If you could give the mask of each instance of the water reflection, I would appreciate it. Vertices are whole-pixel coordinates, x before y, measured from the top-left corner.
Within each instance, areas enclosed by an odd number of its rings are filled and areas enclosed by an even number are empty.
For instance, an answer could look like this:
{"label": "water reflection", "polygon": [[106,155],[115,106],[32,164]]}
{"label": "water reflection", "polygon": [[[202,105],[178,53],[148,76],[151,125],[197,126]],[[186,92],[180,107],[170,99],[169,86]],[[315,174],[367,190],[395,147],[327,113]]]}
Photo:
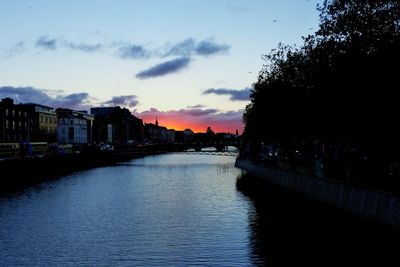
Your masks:
{"label": "water reflection", "polygon": [[247,197],[251,203],[248,214],[248,222],[250,233],[252,256],[254,265],[283,266],[341,266],[350,265],[359,266],[375,264],[379,266],[389,266],[398,259],[399,243],[399,233],[387,228],[379,227],[334,209],[299,196],[268,184],[261,183],[252,176],[240,175],[237,180],[237,190]]}

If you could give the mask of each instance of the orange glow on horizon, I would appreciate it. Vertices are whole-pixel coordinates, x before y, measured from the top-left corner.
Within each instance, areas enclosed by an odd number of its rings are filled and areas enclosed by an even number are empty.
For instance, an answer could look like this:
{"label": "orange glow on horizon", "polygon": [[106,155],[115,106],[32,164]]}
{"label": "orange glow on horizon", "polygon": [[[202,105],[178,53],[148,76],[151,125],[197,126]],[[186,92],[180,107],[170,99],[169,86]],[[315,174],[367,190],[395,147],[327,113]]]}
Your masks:
{"label": "orange glow on horizon", "polygon": [[[233,125],[215,124],[209,124],[198,122],[191,121],[191,122],[188,121],[182,118],[182,122],[178,122],[175,120],[170,120],[167,118],[163,118],[162,120],[158,119],[159,125],[165,127],[169,129],[173,129],[178,131],[182,131],[186,129],[190,129],[195,133],[205,133],[207,129],[207,127],[211,127],[212,130],[216,133],[224,132],[227,133],[235,133],[237,129],[240,135],[242,133],[243,127],[242,125],[238,125],[235,129]],[[155,119],[144,119],[142,120],[146,123],[155,123]]]}

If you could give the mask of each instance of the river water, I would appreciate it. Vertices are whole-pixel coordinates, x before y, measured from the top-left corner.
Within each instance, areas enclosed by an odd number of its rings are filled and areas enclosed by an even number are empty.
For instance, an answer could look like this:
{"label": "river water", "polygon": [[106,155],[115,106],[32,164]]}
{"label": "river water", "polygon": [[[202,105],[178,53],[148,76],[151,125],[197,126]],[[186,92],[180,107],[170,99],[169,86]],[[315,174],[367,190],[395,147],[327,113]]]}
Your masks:
{"label": "river water", "polygon": [[[290,203],[293,199],[284,192],[278,194],[276,190],[260,190],[251,180],[234,167],[234,157],[173,154],[147,157],[120,163],[114,166],[99,168],[78,172],[17,191],[0,195],[0,266],[193,266],[311,266],[328,266],[331,262],[342,263],[350,256],[355,263],[359,257],[369,260],[368,255],[353,253],[355,246],[365,243],[365,232],[358,232],[354,222],[340,221],[333,229],[331,220],[323,212],[324,208],[301,210],[302,205]],[[388,255],[379,254],[373,259],[379,259]],[[351,247],[343,237],[353,241]],[[324,219],[314,214],[321,211]],[[341,240],[343,245],[331,245]]]}

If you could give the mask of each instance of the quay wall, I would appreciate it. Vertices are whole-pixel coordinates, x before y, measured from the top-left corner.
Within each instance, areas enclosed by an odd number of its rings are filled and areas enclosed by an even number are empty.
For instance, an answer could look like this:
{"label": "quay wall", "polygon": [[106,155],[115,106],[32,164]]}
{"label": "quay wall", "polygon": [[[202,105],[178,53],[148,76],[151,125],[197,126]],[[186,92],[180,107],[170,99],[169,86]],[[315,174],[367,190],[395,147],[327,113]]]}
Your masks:
{"label": "quay wall", "polygon": [[317,200],[334,206],[371,220],[400,230],[400,197],[389,193],[366,188],[357,187],[337,181],[305,175],[292,171],[283,169],[258,163],[245,159],[236,158],[235,166],[247,172],[252,175],[271,183],[303,194]]}

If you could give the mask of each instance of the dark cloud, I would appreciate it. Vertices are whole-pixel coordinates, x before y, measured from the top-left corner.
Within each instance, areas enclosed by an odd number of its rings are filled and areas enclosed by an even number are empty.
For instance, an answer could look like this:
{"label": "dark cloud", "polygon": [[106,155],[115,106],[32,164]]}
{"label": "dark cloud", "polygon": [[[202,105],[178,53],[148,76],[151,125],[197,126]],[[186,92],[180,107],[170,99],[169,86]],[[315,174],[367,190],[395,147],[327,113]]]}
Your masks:
{"label": "dark cloud", "polygon": [[204,40],[200,42],[199,42],[197,46],[195,51],[197,55],[206,56],[208,56],[223,53],[227,53],[230,48],[230,46],[226,44],[218,44],[210,40]]}
{"label": "dark cloud", "polygon": [[246,88],[239,90],[230,89],[222,88],[214,89],[216,88],[211,88],[209,89],[208,89],[203,92],[203,95],[207,94],[226,95],[230,96],[230,100],[233,101],[245,101],[249,100],[250,92],[250,88]]}
{"label": "dark cloud", "polygon": [[16,56],[23,53],[25,51],[26,47],[25,42],[19,41],[21,42],[16,43],[10,47],[10,48],[5,51],[4,56],[7,57],[11,57]]}
{"label": "dark cloud", "polygon": [[137,78],[142,79],[152,78],[166,75],[178,72],[188,67],[191,58],[185,57],[182,58],[178,58],[168,61],[161,63],[141,72],[136,75]]}
{"label": "dark cloud", "polygon": [[199,105],[189,106],[186,108],[202,108],[206,107],[206,106],[202,104],[197,104]]}
{"label": "dark cloud", "polygon": [[171,56],[176,56],[187,57],[192,55],[207,56],[228,52],[230,48],[230,46],[226,44],[219,44],[210,39],[204,40],[198,42],[192,38],[188,38],[188,39],[165,48],[166,52],[162,53],[164,57]]}
{"label": "dark cloud", "polygon": [[137,106],[139,102],[136,95],[127,95],[123,96],[115,96],[110,100],[106,101],[102,103],[103,105],[116,106],[121,106],[131,108]]}
{"label": "dark cloud", "polygon": [[36,42],[36,47],[42,48],[48,50],[55,50],[57,47],[57,40],[54,38],[50,38],[46,36],[40,36]]}
{"label": "dark cloud", "polygon": [[132,44],[128,45],[124,45],[118,48],[119,55],[120,57],[126,59],[146,59],[150,57],[150,54],[143,46],[139,45]]}
{"label": "dark cloud", "polygon": [[73,93],[75,94],[71,94],[64,96],[57,96],[54,100],[53,105],[56,105],[56,107],[65,107],[70,108],[81,109],[82,107],[87,105],[87,101],[89,100],[89,94],[87,93]]}
{"label": "dark cloud", "polygon": [[60,107],[64,108],[79,109],[88,109],[90,106],[90,101],[88,93],[78,93],[66,95],[62,95],[56,90],[57,94],[54,98],[48,94],[49,90],[38,89],[31,87],[20,87],[4,86],[0,88],[0,98],[9,97],[13,99],[18,103],[35,103],[44,105],[56,108]]}

